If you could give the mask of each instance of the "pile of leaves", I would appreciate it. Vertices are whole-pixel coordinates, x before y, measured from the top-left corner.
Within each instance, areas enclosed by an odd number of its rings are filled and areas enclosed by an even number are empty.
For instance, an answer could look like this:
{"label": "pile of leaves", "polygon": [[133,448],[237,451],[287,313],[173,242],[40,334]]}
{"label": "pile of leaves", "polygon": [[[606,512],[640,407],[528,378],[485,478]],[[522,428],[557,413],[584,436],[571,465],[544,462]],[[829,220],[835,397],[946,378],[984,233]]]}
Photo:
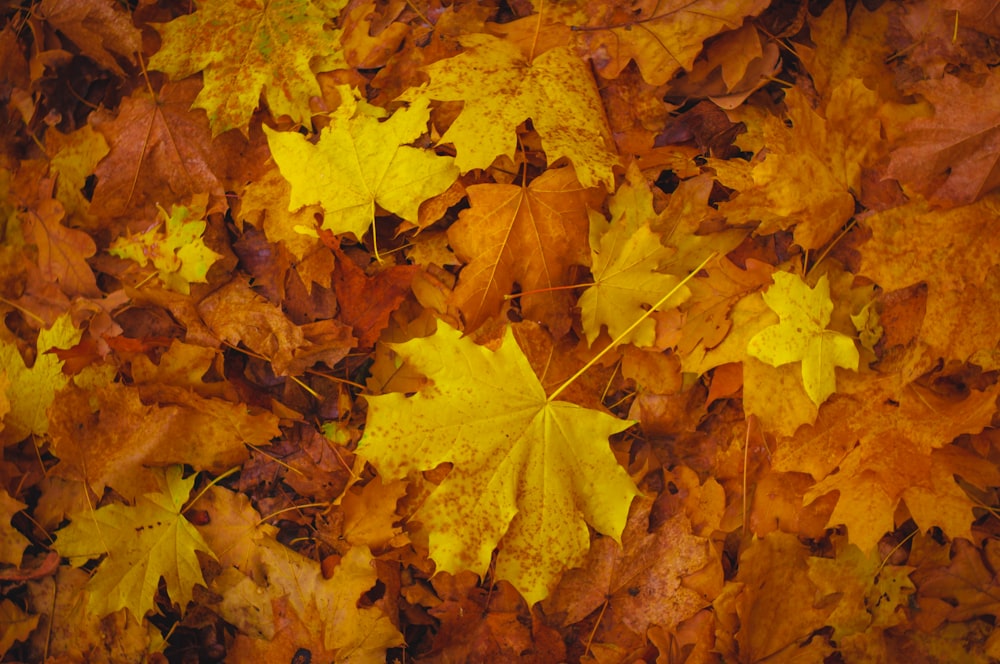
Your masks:
{"label": "pile of leaves", "polygon": [[3,3],[0,37],[0,649],[5,661],[528,662],[988,662],[1000,659],[998,370],[1000,366],[1000,12],[980,0],[600,2],[596,0],[28,0]]}

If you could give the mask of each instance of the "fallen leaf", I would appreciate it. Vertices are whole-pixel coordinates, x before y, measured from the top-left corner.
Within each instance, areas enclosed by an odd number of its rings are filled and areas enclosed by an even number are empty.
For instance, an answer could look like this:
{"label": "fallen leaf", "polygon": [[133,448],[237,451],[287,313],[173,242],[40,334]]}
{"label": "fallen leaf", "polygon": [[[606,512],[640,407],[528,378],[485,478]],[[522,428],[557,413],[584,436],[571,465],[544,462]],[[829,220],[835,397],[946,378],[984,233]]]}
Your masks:
{"label": "fallen leaf", "polygon": [[13,565],[17,568],[21,566],[24,552],[30,541],[14,528],[11,520],[16,513],[26,508],[27,505],[15,499],[5,489],[0,489],[0,563]]}
{"label": "fallen leaf", "polygon": [[34,364],[28,369],[16,345],[9,343],[0,343],[0,366],[4,367],[8,382],[6,393],[10,409],[3,420],[2,440],[7,444],[15,443],[32,434],[39,435],[46,433],[48,429],[47,411],[54,399],[57,391],[68,383],[68,377],[62,373],[63,362],[54,354],[46,352],[55,347],[70,348],[80,341],[81,333],[72,323],[68,313],[57,318],[55,324],[39,333],[36,347],[37,351]]}
{"label": "fallen leaf", "polygon": [[253,290],[245,279],[236,278],[199,302],[198,311],[205,323],[219,339],[234,346],[242,342],[246,347],[271,362],[274,372],[279,375],[301,374],[318,362],[323,362],[333,367],[355,344],[349,327],[333,319],[300,326],[291,322],[281,308],[269,302]]}
{"label": "fallen leaf", "polygon": [[607,437],[631,425],[606,414],[548,398],[508,329],[499,350],[490,351],[440,323],[434,335],[392,346],[398,355],[432,381],[411,398],[398,393],[369,397],[369,418],[357,453],[373,464],[384,480],[402,479],[412,472],[435,469],[440,463],[453,463],[453,468],[416,514],[430,533],[430,555],[439,570],[455,574],[464,569],[485,574],[494,548],[500,548],[495,567],[495,577],[510,581],[532,605],[548,595],[564,569],[581,564],[589,545],[588,524],[617,540],[625,523],[629,503],[638,492],[607,446]]}
{"label": "fallen leaf", "polygon": [[150,263],[156,268],[159,277],[166,287],[184,294],[190,294],[190,282],[206,283],[208,269],[223,256],[207,248],[202,237],[206,227],[204,205],[206,196],[200,201],[194,202],[191,207],[173,205],[170,213],[159,207],[160,214],[155,225],[138,235],[117,238],[107,250],[111,255],[135,261],[143,267]]}
{"label": "fallen leaf", "polygon": [[155,215],[155,206],[169,192],[170,199],[179,203],[195,195],[209,192],[206,214],[226,211],[225,190],[220,179],[229,145],[221,140],[213,141],[204,115],[189,113],[189,105],[201,86],[195,79],[162,86],[155,98],[139,90],[123,100],[115,114],[105,111],[92,113],[88,122],[107,139],[110,151],[93,172],[97,179],[91,204],[91,213],[107,218],[131,215],[146,222]]}
{"label": "fallen leaf", "polygon": [[858,370],[859,355],[853,340],[842,333],[827,329],[833,309],[826,275],[821,276],[815,287],[811,288],[798,276],[784,272],[773,273],[774,285],[763,293],[764,302],[779,315],[780,322],[757,333],[748,344],[747,353],[775,367],[797,361],[802,361],[802,376],[806,392],[818,407],[836,390],[834,367]]}
{"label": "fallen leaf", "polygon": [[346,2],[314,2],[310,0],[253,0],[239,3],[200,2],[196,11],[164,24],[154,24],[164,41],[160,50],[149,59],[149,68],[168,73],[176,81],[203,71],[204,87],[191,107],[207,110],[213,136],[236,127],[247,135],[249,120],[263,95],[274,118],[287,114],[295,123],[310,125],[310,100],[322,94],[314,72],[331,70],[346,66],[341,50],[338,30],[325,30],[324,23],[333,19]]}
{"label": "fallen leaf", "polygon": [[505,295],[512,293],[515,281],[525,293],[520,299],[525,317],[543,321],[558,334],[569,328],[568,311],[573,298],[565,292],[553,289],[570,284],[570,267],[575,264],[585,264],[589,259],[585,249],[588,225],[588,196],[576,179],[571,169],[549,169],[526,187],[506,184],[473,185],[467,189],[471,208],[462,212],[458,221],[448,229],[448,238],[456,254],[466,265],[460,274],[452,299],[464,315],[467,330],[474,330],[500,311]]}
{"label": "fallen leaf", "polygon": [[933,117],[912,119],[907,125],[900,145],[894,149],[887,174],[923,193],[933,204],[948,207],[973,203],[1000,185],[1000,105],[994,102],[1000,95],[1000,84],[995,77],[986,77],[981,86],[971,85],[955,76],[946,74],[940,80],[923,82],[913,88],[934,106]]}
{"label": "fallen leaf", "polygon": [[131,60],[141,49],[141,32],[134,26],[129,14],[111,0],[43,0],[38,8],[40,16],[76,44],[82,53],[124,78],[125,74],[114,55],[122,56]]}
{"label": "fallen leaf", "polygon": [[97,509],[91,513],[75,515],[70,524],[57,532],[56,550],[78,567],[107,554],[87,584],[90,611],[102,616],[126,607],[136,621],[140,621],[152,609],[160,578],[164,579],[172,600],[178,603],[183,611],[193,597],[193,586],[206,584],[195,551],[201,551],[214,558],[211,550],[196,529],[184,517],[182,509],[194,484],[195,475],[183,480],[181,466],[174,465],[162,471],[162,488],[160,492],[146,494],[137,499],[135,506],[113,504]]}
{"label": "fallen leaf", "polygon": [[860,191],[862,166],[876,162],[884,150],[878,113],[880,101],[859,79],[848,79],[833,90],[825,107],[814,111],[805,95],[794,88],[786,93],[787,118],[793,125],[789,128],[782,119],[767,111],[753,106],[741,107],[729,113],[733,121],[743,121],[749,130],[737,140],[741,148],[755,153],[755,160],[709,160],[720,182],[740,193],[719,207],[730,223],[736,225],[760,223],[755,232],[761,236],[793,227],[795,240],[805,250],[819,249],[828,243],[853,216],[855,209],[854,193]]}
{"label": "fallen leaf", "polygon": [[598,73],[605,78],[616,78],[631,60],[635,61],[645,80],[654,85],[663,85],[682,69],[690,71],[706,39],[741,24],[746,17],[755,16],[768,6],[761,0],[732,0],[726,3],[715,0],[700,0],[693,2],[652,3],[637,0],[619,5],[590,1],[586,6],[587,24],[575,27],[582,33],[582,40]]}
{"label": "fallen leaf", "polygon": [[410,292],[410,283],[420,268],[412,265],[398,265],[386,266],[370,277],[344,253],[335,242],[331,247],[337,258],[337,269],[333,275],[333,288],[337,295],[343,321],[352,326],[360,348],[371,348],[389,323],[390,316],[402,303]]}
{"label": "fallen leaf", "polygon": [[554,48],[529,59],[513,44],[487,34],[464,35],[460,40],[466,51],[454,57],[424,67],[431,79],[431,83],[400,97],[412,101],[423,98],[464,102],[463,110],[439,140],[444,143],[454,143],[456,150],[455,163],[462,172],[488,168],[499,155],[514,159],[518,126],[529,119],[540,137],[549,165],[564,157],[570,160],[580,183],[587,188],[602,184],[609,190],[614,188],[612,168],[618,164],[618,158],[611,148],[610,134],[595,83],[585,64],[567,48]]}
{"label": "fallen leaf", "polygon": [[426,100],[397,111],[384,121],[378,121],[386,112],[366,103],[344,88],[339,88],[343,101],[329,126],[322,130],[315,145],[296,132],[280,132],[264,127],[271,151],[283,177],[292,184],[289,210],[295,210],[305,205],[320,204],[326,214],[321,227],[336,234],[351,233],[360,240],[373,222],[378,206],[409,221],[417,222],[419,204],[445,191],[452,185],[458,173],[450,157],[439,156],[430,151],[408,145],[425,132],[429,112]]}
{"label": "fallen leaf", "polygon": [[[605,326],[612,339],[616,340],[653,305],[659,305],[657,311],[675,307],[688,298],[690,291],[684,286],[679,287],[680,278],[657,271],[674,252],[661,244],[659,235],[650,230],[648,223],[632,229],[620,219],[614,219],[600,237],[599,245],[592,247],[592,269],[594,283],[585,290],[578,300],[584,331],[589,344],[593,344]],[[656,333],[654,320],[647,318],[637,327],[620,339],[620,343],[630,343],[640,347],[654,346]],[[661,300],[673,291],[673,296],[661,304]]]}

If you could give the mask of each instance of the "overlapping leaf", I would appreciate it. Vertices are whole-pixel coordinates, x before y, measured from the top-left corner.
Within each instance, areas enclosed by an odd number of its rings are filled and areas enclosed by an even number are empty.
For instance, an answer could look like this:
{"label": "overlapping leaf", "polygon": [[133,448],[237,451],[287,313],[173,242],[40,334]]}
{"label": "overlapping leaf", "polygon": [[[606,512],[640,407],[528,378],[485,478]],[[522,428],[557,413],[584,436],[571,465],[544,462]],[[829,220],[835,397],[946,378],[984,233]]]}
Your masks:
{"label": "overlapping leaf", "polygon": [[418,208],[422,202],[443,192],[453,183],[458,173],[451,158],[436,155],[431,151],[406,145],[425,133],[429,112],[426,100],[397,111],[388,120],[378,121],[385,112],[355,99],[353,94],[342,89],[343,104],[330,125],[321,131],[318,141],[314,144],[298,133],[275,131],[265,127],[269,145],[283,177],[292,184],[289,210],[319,203],[325,212],[322,227],[335,233],[352,233],[358,238],[364,237],[379,208],[414,222],[418,220]]}
{"label": "overlapping leaf", "polygon": [[172,600],[178,602],[183,610],[193,597],[193,585],[205,583],[196,551],[201,551],[213,557],[212,551],[195,528],[183,517],[182,510],[196,477],[182,478],[182,466],[172,466],[163,471],[163,491],[140,496],[135,506],[109,505],[88,514],[75,515],[70,525],[58,531],[56,549],[78,566],[107,555],[87,584],[90,610],[102,616],[125,608],[139,621],[152,609],[160,578],[164,579]]}
{"label": "overlapping leaf", "polygon": [[[311,0],[251,0],[247,2],[201,2],[196,12],[156,26],[163,39],[163,46],[149,61],[150,68],[166,72],[176,80],[204,71],[204,87],[192,106],[207,110],[214,136],[235,127],[247,134],[249,120],[262,95],[274,116],[287,115],[298,123],[310,124],[310,99],[322,94],[314,73],[345,66],[339,43],[339,31],[325,29],[324,23],[335,17],[327,14]],[[333,6],[323,8],[340,10],[344,3]]]}
{"label": "overlapping leaf", "polygon": [[571,161],[580,182],[587,188],[601,184],[610,189],[614,186],[612,168],[619,160],[609,148],[610,137],[597,89],[586,65],[566,48],[553,48],[529,60],[514,44],[486,34],[466,35],[461,40],[466,52],[424,68],[431,78],[430,85],[407,93],[403,98],[413,100],[425,97],[437,100],[464,102],[463,110],[440,139],[456,146],[456,163],[463,172],[486,168],[499,156],[514,157],[518,125],[530,119],[540,136],[549,164],[565,157]]}
{"label": "overlapping leaf", "polygon": [[454,467],[419,510],[419,519],[429,531],[430,553],[440,571],[486,573],[494,548],[500,546],[494,574],[511,582],[531,604],[547,596],[563,570],[581,564],[590,542],[587,525],[617,539],[622,533],[635,487],[608,447],[608,436],[627,428],[631,423],[568,402],[549,400],[509,329],[496,352],[477,345],[441,323],[434,335],[393,346],[398,355],[432,382],[411,398],[398,393],[369,397],[369,418],[357,452],[371,462],[385,479],[397,479],[450,462]]}

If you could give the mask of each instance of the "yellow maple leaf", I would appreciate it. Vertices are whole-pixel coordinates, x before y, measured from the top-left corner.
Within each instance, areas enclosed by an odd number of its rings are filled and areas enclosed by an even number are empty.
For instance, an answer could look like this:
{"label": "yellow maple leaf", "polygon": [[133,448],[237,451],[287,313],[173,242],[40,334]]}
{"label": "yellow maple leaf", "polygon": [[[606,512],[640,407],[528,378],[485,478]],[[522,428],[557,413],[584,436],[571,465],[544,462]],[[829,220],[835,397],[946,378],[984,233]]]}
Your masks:
{"label": "yellow maple leaf", "polygon": [[108,250],[111,255],[136,261],[144,267],[151,262],[166,287],[186,295],[190,293],[190,282],[207,282],[207,273],[210,267],[223,256],[206,247],[203,236],[207,224],[204,220],[207,197],[203,195],[189,207],[173,205],[169,214],[163,208],[159,208],[161,217],[154,226],[139,235],[117,238]]}
{"label": "yellow maple leaf", "polygon": [[549,164],[565,156],[571,161],[580,182],[588,188],[602,183],[611,191],[614,187],[613,167],[619,163],[617,155],[609,149],[611,143],[603,106],[588,66],[566,47],[550,49],[528,61],[515,44],[487,34],[464,35],[459,39],[467,51],[454,57],[436,62],[424,68],[431,78],[430,85],[408,91],[400,98],[413,101],[427,97],[441,101],[464,101],[463,110],[441,138],[441,142],[455,144],[456,162],[462,172],[489,167],[498,155],[515,156],[517,126],[529,119],[540,137]]}
{"label": "yellow maple leaf", "polygon": [[8,382],[5,395],[9,403],[9,411],[3,418],[2,440],[8,443],[17,442],[32,434],[37,435],[46,433],[48,429],[47,411],[54,399],[55,392],[68,383],[68,377],[62,373],[63,362],[54,354],[46,352],[53,348],[70,348],[79,342],[82,333],[73,325],[69,312],[59,317],[51,327],[38,333],[37,352],[34,364],[28,369],[15,344],[0,343],[0,366],[6,370]]}
{"label": "yellow maple leaf", "polygon": [[264,127],[270,149],[282,175],[291,185],[289,211],[317,203],[323,207],[325,215],[322,227],[335,233],[353,233],[358,239],[363,236],[373,221],[378,206],[409,221],[418,221],[418,208],[422,202],[447,190],[457,178],[458,170],[450,157],[439,156],[430,151],[406,145],[425,132],[429,113],[427,100],[419,101],[380,122],[384,111],[356,98],[354,94],[341,87],[342,105],[314,144],[297,132],[280,132]]}
{"label": "yellow maple leaf", "polygon": [[26,508],[27,505],[15,499],[4,489],[0,489],[0,563],[20,566],[25,548],[31,543],[12,525],[11,520],[16,513]]}
{"label": "yellow maple leaf", "polygon": [[866,553],[852,543],[839,552],[835,558],[811,557],[807,559],[810,580],[817,586],[817,597],[822,596],[836,600],[834,612],[826,620],[834,629],[834,636],[837,640],[870,630],[884,629],[903,622],[904,610],[915,587],[908,577],[915,567],[886,565],[881,554],[877,552]]}
{"label": "yellow maple leaf", "polygon": [[[661,244],[659,235],[650,230],[648,221],[634,229],[620,218],[612,221],[596,246],[592,247],[593,258],[592,271],[595,283],[586,289],[578,301],[583,326],[589,345],[599,336],[602,326],[606,326],[611,337],[616,339],[645,311],[644,306],[652,305],[674,289],[680,280],[676,277],[657,271],[665,260],[676,253]],[[648,318],[622,339],[620,343],[631,343],[640,347],[654,345],[656,333],[656,322]],[[675,307],[691,294],[686,287],[681,287],[675,296],[662,305],[660,310]]]}
{"label": "yellow maple leaf", "polygon": [[806,393],[817,406],[823,403],[836,389],[834,366],[857,370],[859,354],[853,340],[843,333],[826,329],[833,310],[826,274],[820,278],[815,288],[811,288],[798,276],[790,273],[780,272],[773,275],[774,285],[763,294],[764,301],[779,316],[780,322],[758,332],[747,344],[747,353],[775,367],[797,361],[802,361],[802,375]]}
{"label": "yellow maple leaf", "polygon": [[195,12],[164,24],[153,24],[162,35],[163,45],[149,60],[149,68],[168,73],[175,81],[203,70],[204,86],[192,105],[207,111],[214,136],[235,127],[247,134],[250,116],[258,106],[262,92],[273,116],[288,115],[295,123],[310,124],[309,100],[322,94],[314,73],[346,67],[340,44],[340,30],[326,30],[323,24],[345,5],[342,1],[327,9],[310,0],[251,0],[247,2],[200,2]]}
{"label": "yellow maple leaf", "polygon": [[618,540],[624,527],[631,501],[639,492],[608,446],[608,437],[629,427],[632,423],[567,402],[552,400],[545,392],[508,327],[501,345],[495,352],[478,345],[451,328],[439,323],[435,334],[392,346],[399,356],[432,381],[412,397],[397,393],[369,397],[369,418],[357,453],[372,463],[385,480],[401,479],[409,473],[432,469],[445,462],[454,464],[450,472],[424,503],[415,516],[429,531],[430,554],[439,570],[454,573],[467,569],[483,575],[489,567],[493,550],[499,545],[494,576],[510,581],[531,605],[547,596],[564,570],[581,564],[590,545],[588,525]]}
{"label": "yellow maple leaf", "polygon": [[58,532],[55,549],[75,565],[80,566],[107,554],[86,585],[90,595],[89,610],[103,616],[125,608],[140,621],[152,607],[160,578],[164,579],[172,600],[178,602],[182,611],[192,599],[192,589],[195,584],[205,585],[196,551],[202,551],[214,558],[214,554],[195,527],[184,518],[182,511],[196,477],[182,478],[182,466],[174,465],[162,471],[162,491],[143,495],[131,506],[116,504],[108,505],[93,512],[74,516],[70,524]]}

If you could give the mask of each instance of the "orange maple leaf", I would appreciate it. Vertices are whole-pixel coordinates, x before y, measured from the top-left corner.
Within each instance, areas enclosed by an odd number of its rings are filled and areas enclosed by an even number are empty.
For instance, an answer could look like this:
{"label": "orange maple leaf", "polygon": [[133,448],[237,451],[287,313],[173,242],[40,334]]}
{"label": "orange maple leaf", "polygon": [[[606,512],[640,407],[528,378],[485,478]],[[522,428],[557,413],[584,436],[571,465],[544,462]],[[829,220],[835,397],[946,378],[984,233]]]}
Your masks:
{"label": "orange maple leaf", "polygon": [[[546,290],[572,283],[570,269],[573,264],[584,265],[590,260],[586,250],[589,223],[586,191],[581,187],[572,169],[548,169],[526,187],[500,184],[474,185],[467,189],[471,207],[461,213],[460,220],[448,229],[448,237],[453,249],[465,264],[452,298],[464,315],[467,329],[473,330],[500,311],[505,295],[510,294],[516,281],[523,291]],[[546,322],[557,334],[569,328],[569,308],[574,300],[567,292],[551,291],[540,293],[527,293],[520,299],[525,317]]]}

